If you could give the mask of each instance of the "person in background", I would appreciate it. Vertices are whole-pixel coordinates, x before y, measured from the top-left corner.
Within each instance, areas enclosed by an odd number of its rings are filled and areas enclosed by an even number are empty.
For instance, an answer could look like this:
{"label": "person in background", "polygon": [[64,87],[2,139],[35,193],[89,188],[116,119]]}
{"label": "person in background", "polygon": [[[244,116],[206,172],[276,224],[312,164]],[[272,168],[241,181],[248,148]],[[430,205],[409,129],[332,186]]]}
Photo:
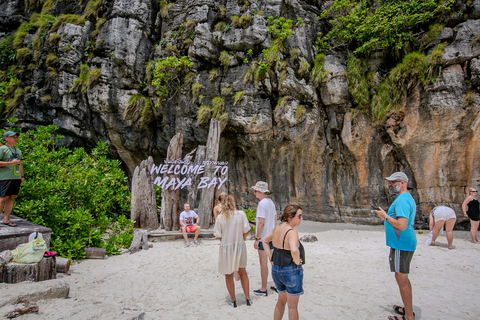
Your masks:
{"label": "person in background", "polygon": [[20,187],[24,182],[24,175],[22,163],[23,162],[22,153],[15,145],[17,143],[19,134],[12,131],[6,131],[3,136],[6,142],[6,144],[0,147],[0,214],[3,209],[4,213],[2,224],[11,227],[16,227],[16,224],[10,220],[10,215],[13,208],[15,196],[19,194]]}
{"label": "person in background", "polygon": [[[254,194],[260,201],[257,208],[256,215],[256,235],[254,244],[254,248],[258,250],[261,272],[261,288],[253,291],[255,295],[266,296],[268,295],[267,287],[268,273],[268,260],[264,250],[265,246],[270,246],[271,251],[273,247],[271,242],[266,242],[262,241],[262,238],[275,227],[277,216],[275,206],[272,200],[268,198],[267,194],[271,191],[268,190],[268,184],[263,181],[259,181],[251,188],[254,190]],[[272,286],[271,289],[276,291],[276,288]]]}
{"label": "person in background", "polygon": [[448,207],[444,206],[436,206],[431,210],[429,217],[429,228],[432,233],[432,239],[430,245],[433,246],[435,245],[435,241],[438,236],[441,229],[445,224],[446,236],[448,244],[448,249],[453,249],[452,245],[453,239],[453,230],[455,223],[456,219],[456,215],[454,210]]}
{"label": "person in background", "polygon": [[218,268],[219,272],[225,275],[226,286],[231,298],[229,304],[236,309],[237,303],[235,295],[234,272],[237,272],[240,278],[242,287],[244,292],[247,306],[253,305],[249,293],[249,279],[246,272],[247,256],[247,251],[245,241],[247,234],[250,229],[249,223],[245,214],[242,210],[236,210],[234,198],[230,195],[222,196],[222,209],[216,219],[214,230],[214,234],[221,242],[219,253],[219,257]]}
{"label": "person in background", "polygon": [[390,254],[389,259],[391,272],[395,272],[395,278],[399,288],[404,307],[394,305],[393,310],[403,317],[389,316],[388,319],[393,320],[412,320],[416,318],[413,309],[412,287],[408,276],[410,268],[410,263],[415,251],[417,243],[416,235],[413,227],[416,211],[416,204],[413,198],[407,190],[407,185],[409,180],[405,173],[401,172],[396,172],[386,178],[390,193],[397,196],[386,213],[382,208],[374,211],[384,222],[386,237],[386,243],[390,248]]}
{"label": "person in background", "polygon": [[477,236],[477,232],[479,227],[480,219],[480,213],[479,202],[477,199],[477,190],[474,188],[469,188],[469,193],[462,205],[462,208],[464,215],[470,217],[471,230],[470,228],[471,239],[472,243],[479,243]]}
{"label": "person in background", "polygon": [[221,210],[221,203],[222,199],[225,195],[226,194],[222,193],[218,196],[217,200],[217,204],[215,205],[213,209],[214,218],[214,222],[215,224],[218,215]]}
{"label": "person in background", "polygon": [[274,313],[274,320],[282,319],[286,305],[288,305],[288,312],[290,320],[298,319],[298,308],[299,296],[303,294],[303,268],[302,266],[305,262],[305,255],[303,246],[300,242],[298,233],[294,228],[300,225],[302,218],[302,208],[296,204],[288,204],[284,210],[281,219],[281,223],[268,233],[263,239],[266,243],[272,241],[274,249],[270,250],[269,246],[265,246],[265,252],[272,262],[272,277],[275,283],[278,294],[278,298]]}
{"label": "person in background", "polygon": [[[191,245],[188,241],[188,237],[187,232],[195,233],[194,238],[194,244],[198,245],[199,243],[197,239],[200,232],[201,228],[198,224],[200,219],[198,215],[192,210],[190,210],[190,206],[187,202],[184,205],[184,211],[180,214],[179,219],[180,224],[182,233],[185,240],[185,246],[187,247]],[[194,224],[194,219],[196,219],[196,224]]]}

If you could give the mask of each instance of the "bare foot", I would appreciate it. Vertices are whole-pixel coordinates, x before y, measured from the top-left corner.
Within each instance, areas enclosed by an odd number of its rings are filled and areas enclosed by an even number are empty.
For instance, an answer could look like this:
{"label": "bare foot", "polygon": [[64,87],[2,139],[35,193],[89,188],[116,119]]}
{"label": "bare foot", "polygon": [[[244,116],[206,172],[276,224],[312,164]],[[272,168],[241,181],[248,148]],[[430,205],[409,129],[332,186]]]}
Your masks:
{"label": "bare foot", "polygon": [[431,246],[435,246],[435,242],[433,240],[430,245]]}
{"label": "bare foot", "polygon": [[449,250],[453,250],[455,248],[452,247],[448,247]]}

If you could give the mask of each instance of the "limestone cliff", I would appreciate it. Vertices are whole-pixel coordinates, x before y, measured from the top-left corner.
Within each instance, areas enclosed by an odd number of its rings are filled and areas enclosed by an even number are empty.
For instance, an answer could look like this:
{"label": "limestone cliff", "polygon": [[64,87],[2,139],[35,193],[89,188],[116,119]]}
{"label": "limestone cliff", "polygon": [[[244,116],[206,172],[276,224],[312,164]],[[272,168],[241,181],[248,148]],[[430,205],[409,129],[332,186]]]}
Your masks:
{"label": "limestone cliff", "polygon": [[[349,51],[329,50],[323,58],[319,78],[313,75],[316,56],[315,43],[319,32],[328,32],[327,18],[318,18],[333,1],[281,0],[177,0],[170,3],[154,0],[53,0],[40,1],[0,0],[0,35],[5,39],[27,23],[33,24],[13,40],[17,56],[16,74],[20,81],[12,101],[16,101],[13,115],[19,119],[18,125],[26,129],[40,125],[55,124],[66,137],[64,145],[92,147],[98,140],[109,141],[112,154],[120,158],[131,175],[140,162],[151,155],[157,163],[164,159],[170,139],[179,132],[184,135],[184,155],[207,140],[208,125],[197,121],[202,105],[215,114],[224,114],[219,160],[229,161],[228,189],[241,207],[257,206],[250,188],[258,180],[268,181],[278,212],[290,201],[301,203],[306,219],[337,222],[378,223],[378,219],[369,207],[372,202],[386,208],[391,201],[383,177],[402,169],[411,179],[409,186],[418,205],[417,226],[424,226],[430,208],[437,204],[450,205],[462,216],[460,206],[468,187],[480,185],[480,169],[476,168],[480,154],[480,102],[480,0],[458,2],[445,18],[441,31],[425,44],[413,41],[412,46],[426,54],[431,54],[437,44],[443,43],[440,60],[435,67],[435,79],[406,86],[398,107],[376,120],[369,111],[361,112],[352,90],[348,66]],[[192,64],[182,77],[163,84],[167,93],[162,100],[158,87],[152,85],[155,63],[170,57],[187,57]],[[370,73],[372,83],[381,83],[399,59],[380,51],[368,59],[365,74]],[[281,43],[275,42],[270,15],[274,19],[284,17],[293,21],[291,34]],[[269,49],[277,43],[280,47],[265,73],[260,71]],[[51,22],[33,22],[34,13],[52,16]],[[418,40],[428,30],[419,28]],[[213,110],[218,102],[223,102],[219,110]],[[4,117],[11,115],[3,109]]]}

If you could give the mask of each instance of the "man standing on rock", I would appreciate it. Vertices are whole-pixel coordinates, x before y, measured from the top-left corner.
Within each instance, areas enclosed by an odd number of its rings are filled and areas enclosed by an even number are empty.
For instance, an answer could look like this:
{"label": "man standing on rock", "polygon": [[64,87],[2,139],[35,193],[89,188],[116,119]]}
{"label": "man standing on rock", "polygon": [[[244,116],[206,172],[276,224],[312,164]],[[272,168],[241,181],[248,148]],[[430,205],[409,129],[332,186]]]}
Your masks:
{"label": "man standing on rock", "polygon": [[4,133],[4,137],[6,144],[0,147],[0,214],[3,209],[4,213],[2,224],[12,227],[16,227],[16,224],[9,220],[13,207],[15,195],[18,195],[21,184],[23,184],[24,180],[22,161],[23,163],[22,152],[14,146],[17,143],[19,134],[12,131],[8,131]]}
{"label": "man standing on rock", "polygon": [[[200,232],[201,228],[198,224],[200,219],[198,215],[192,210],[190,210],[190,206],[187,202],[184,205],[184,211],[180,214],[179,219],[180,224],[182,233],[185,240],[185,245],[186,247],[190,246],[188,239],[187,233],[189,232],[194,233],[194,244],[199,245],[197,238]],[[196,224],[194,224],[194,219],[196,219]]]}
{"label": "man standing on rock", "polygon": [[[253,291],[255,295],[267,296],[268,294],[267,288],[268,270],[268,260],[266,252],[264,250],[264,245],[269,245],[271,250],[273,250],[273,245],[271,241],[269,244],[262,243],[262,238],[275,227],[277,216],[275,206],[272,200],[267,197],[267,193],[269,193],[268,184],[263,181],[258,181],[255,186],[253,186],[255,196],[260,200],[256,213],[256,234],[254,248],[258,250],[261,270],[261,278],[262,284],[260,289]],[[271,287],[272,290],[276,290],[275,287]]]}
{"label": "man standing on rock", "polygon": [[404,172],[396,172],[387,178],[390,193],[397,195],[393,203],[389,208],[387,214],[381,207],[374,211],[383,220],[386,234],[386,244],[391,248],[389,258],[391,271],[395,272],[395,276],[400,292],[404,307],[393,305],[394,311],[403,317],[391,316],[387,318],[392,320],[396,319],[409,320],[415,319],[413,308],[412,287],[408,277],[410,267],[410,263],[416,248],[417,241],[415,232],[413,227],[416,211],[416,205],[414,199],[407,190],[408,178]]}

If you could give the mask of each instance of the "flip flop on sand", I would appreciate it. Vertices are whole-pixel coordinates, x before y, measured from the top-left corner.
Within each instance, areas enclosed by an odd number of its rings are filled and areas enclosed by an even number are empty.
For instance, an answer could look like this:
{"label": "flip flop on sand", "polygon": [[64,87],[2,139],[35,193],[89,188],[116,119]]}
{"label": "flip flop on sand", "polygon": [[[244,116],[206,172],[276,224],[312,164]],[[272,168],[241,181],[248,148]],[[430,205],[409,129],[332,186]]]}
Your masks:
{"label": "flip flop on sand", "polygon": [[395,305],[394,304],[393,309],[396,313],[401,315],[405,315],[405,313],[404,308],[400,306]]}
{"label": "flip flop on sand", "polygon": [[2,222],[2,224],[12,227],[15,227],[18,226],[14,223],[10,221],[8,222]]}
{"label": "flip flop on sand", "polygon": [[278,293],[276,287],[275,286],[271,286],[270,289],[275,292]]}

